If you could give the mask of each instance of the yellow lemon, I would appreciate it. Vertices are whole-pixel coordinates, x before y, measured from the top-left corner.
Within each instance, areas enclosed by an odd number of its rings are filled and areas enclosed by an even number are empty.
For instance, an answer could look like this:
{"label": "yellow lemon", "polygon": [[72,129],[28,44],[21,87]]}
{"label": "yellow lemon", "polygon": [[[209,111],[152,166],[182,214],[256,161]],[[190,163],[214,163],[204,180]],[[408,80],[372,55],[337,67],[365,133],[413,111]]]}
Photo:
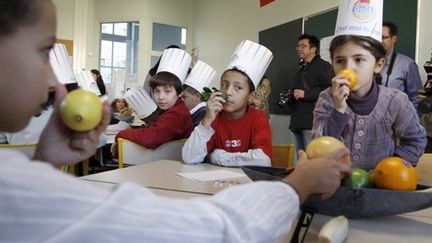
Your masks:
{"label": "yellow lemon", "polygon": [[60,106],[60,115],[65,125],[71,129],[76,131],[83,132],[91,130],[95,128],[100,122],[102,118],[102,104],[98,96],[92,92],[81,89],[77,89],[66,95]]}

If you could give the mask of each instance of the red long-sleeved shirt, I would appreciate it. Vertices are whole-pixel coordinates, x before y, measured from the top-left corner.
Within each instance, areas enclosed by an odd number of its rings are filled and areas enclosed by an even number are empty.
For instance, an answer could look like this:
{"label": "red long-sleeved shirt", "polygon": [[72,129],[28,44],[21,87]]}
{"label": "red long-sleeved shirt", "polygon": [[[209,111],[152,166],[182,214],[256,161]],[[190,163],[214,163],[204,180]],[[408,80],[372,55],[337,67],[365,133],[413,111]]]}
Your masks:
{"label": "red long-sleeved shirt", "polygon": [[182,99],[178,99],[175,105],[159,116],[156,122],[146,128],[134,129],[129,129],[121,131],[117,134],[116,139],[121,138],[127,139],[150,149],[154,149],[162,144],[170,141],[189,137],[193,129],[191,116]]}

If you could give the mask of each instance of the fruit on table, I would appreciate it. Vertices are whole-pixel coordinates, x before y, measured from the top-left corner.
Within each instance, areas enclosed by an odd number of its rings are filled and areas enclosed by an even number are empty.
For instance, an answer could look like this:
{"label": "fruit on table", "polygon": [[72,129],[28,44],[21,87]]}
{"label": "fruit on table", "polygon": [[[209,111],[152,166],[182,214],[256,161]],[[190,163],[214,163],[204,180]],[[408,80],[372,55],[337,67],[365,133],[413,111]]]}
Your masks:
{"label": "fruit on table", "polygon": [[76,131],[83,132],[91,130],[95,128],[100,122],[102,118],[102,103],[97,95],[89,91],[81,89],[76,89],[66,95],[62,102],[60,106],[60,114],[61,118],[65,125],[71,129]]}
{"label": "fruit on table", "polygon": [[207,87],[205,87],[204,86],[203,91],[201,94],[201,100],[205,102],[207,102],[210,96],[213,92],[222,92],[221,97],[226,100],[228,99],[228,96],[226,92],[218,90],[218,89],[214,87],[211,89]]}
{"label": "fruit on table", "polygon": [[[306,150],[307,157],[310,159],[318,158],[329,154],[341,148],[344,148],[345,146],[342,142],[335,138],[330,136],[322,136],[314,139],[307,145]],[[341,162],[346,164],[350,164],[351,162],[349,155],[346,155],[341,158]]]}
{"label": "fruit on table", "polygon": [[344,69],[340,71],[339,70],[338,74],[342,74],[346,80],[347,79],[350,82],[348,86],[351,91],[356,85],[358,80],[358,77],[355,71],[350,69]]}
{"label": "fruit on table", "polygon": [[373,173],[373,176],[375,184],[378,188],[385,189],[403,191],[415,191],[417,184],[417,176],[416,169],[412,165],[401,158],[397,157],[389,157],[380,161],[376,166]]}
{"label": "fruit on table", "polygon": [[373,176],[368,172],[360,168],[353,168],[350,175],[346,176],[342,181],[342,185],[346,187],[353,188],[368,188],[373,187]]}
{"label": "fruit on table", "polygon": [[349,224],[348,219],[344,216],[338,216],[331,219],[326,223],[324,225],[319,232],[318,237],[320,243],[341,243],[344,241],[348,234]]}

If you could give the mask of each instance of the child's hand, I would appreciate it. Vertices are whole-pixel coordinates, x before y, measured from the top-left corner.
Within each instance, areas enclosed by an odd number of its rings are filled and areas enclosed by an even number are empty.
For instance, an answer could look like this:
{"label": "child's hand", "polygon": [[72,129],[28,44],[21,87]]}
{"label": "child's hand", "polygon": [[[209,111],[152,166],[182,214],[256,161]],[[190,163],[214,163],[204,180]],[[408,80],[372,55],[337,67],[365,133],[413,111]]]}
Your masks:
{"label": "child's hand", "polygon": [[103,105],[103,117],[99,125],[91,131],[85,132],[76,132],[71,130],[64,125],[60,117],[59,110],[60,104],[67,92],[63,86],[59,84],[56,88],[56,93],[54,106],[54,110],[49,121],[41,135],[35,153],[34,158],[40,160],[46,161],[56,165],[72,164],[88,158],[95,153],[100,134],[105,130],[110,120],[110,107],[106,101]]}
{"label": "child's hand", "polygon": [[346,79],[344,77],[342,74],[337,74],[332,80],[332,92],[335,109],[342,113],[345,113],[347,108],[347,103],[346,101],[350,92],[349,88],[348,86],[350,82]]}
{"label": "child's hand", "polygon": [[222,96],[222,92],[216,91],[218,92],[213,92],[210,96],[208,102],[207,100],[206,113],[203,119],[202,118],[202,123],[205,127],[209,128],[219,112],[223,110],[223,105],[226,101],[225,100]]}

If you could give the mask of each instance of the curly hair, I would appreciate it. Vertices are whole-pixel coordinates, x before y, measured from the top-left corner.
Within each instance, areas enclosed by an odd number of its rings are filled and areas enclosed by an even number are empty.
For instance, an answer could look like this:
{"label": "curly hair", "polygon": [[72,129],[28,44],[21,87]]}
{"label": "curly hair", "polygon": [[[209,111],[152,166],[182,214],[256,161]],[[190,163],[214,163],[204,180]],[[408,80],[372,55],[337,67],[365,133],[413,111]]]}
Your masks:
{"label": "curly hair", "polygon": [[42,7],[42,2],[47,0],[0,0],[0,36],[3,36],[11,34],[20,26],[25,25],[29,25],[37,21],[40,16],[39,13]]}

